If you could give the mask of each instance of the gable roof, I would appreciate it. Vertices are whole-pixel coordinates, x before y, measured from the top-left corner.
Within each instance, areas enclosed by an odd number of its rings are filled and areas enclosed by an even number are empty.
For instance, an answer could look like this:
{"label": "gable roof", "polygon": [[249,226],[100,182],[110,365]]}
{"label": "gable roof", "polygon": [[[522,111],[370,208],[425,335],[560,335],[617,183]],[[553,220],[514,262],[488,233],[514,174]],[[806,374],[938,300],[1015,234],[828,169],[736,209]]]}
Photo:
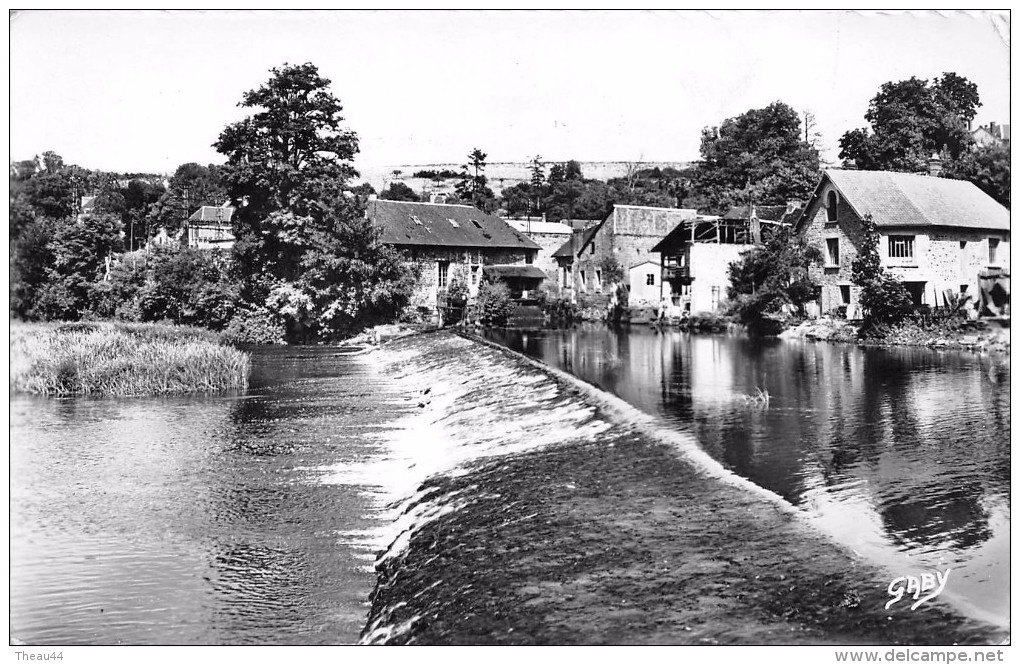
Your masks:
{"label": "gable roof", "polygon": [[230,222],[235,208],[228,206],[203,206],[189,217],[189,222]]}
{"label": "gable roof", "polygon": [[384,243],[401,246],[437,246],[510,248],[538,250],[540,246],[499,218],[484,212],[472,206],[378,200],[368,201],[366,216],[382,230],[381,239]]}
{"label": "gable roof", "polygon": [[1005,230],[1010,229],[1010,212],[971,182],[923,175],[882,171],[865,171],[832,169],[825,171],[809,205],[819,196],[826,181],[831,182],[860,217],[870,214],[877,227],[908,226],[925,227],[929,226]]}
{"label": "gable roof", "polygon": [[602,222],[579,233],[573,233],[571,237],[552,254],[553,257],[569,258],[574,256],[580,252],[596,234],[605,222]]}

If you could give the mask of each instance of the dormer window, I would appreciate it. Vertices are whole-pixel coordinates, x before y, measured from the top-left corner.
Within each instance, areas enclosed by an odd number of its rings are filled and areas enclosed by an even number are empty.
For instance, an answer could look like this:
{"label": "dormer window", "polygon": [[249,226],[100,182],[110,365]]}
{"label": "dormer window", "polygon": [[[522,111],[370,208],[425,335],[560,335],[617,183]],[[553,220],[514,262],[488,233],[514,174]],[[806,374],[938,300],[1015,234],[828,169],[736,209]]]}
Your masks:
{"label": "dormer window", "polygon": [[829,191],[826,198],[826,213],[828,222],[836,222],[837,219],[838,194],[834,191]]}

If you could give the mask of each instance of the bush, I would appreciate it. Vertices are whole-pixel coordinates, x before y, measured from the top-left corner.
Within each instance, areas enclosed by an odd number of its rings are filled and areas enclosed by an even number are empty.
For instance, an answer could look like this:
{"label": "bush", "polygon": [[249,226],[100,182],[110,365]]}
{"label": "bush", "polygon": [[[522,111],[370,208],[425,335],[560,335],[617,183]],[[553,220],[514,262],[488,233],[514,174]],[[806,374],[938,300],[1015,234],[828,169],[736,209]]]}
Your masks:
{"label": "bush", "polygon": [[224,340],[232,344],[285,344],[286,328],[280,318],[265,308],[254,310],[246,310],[238,311],[228,324],[222,334]]}
{"label": "bush", "polygon": [[516,302],[512,299],[509,287],[501,281],[485,282],[480,286],[477,298],[477,304],[481,321],[487,325],[504,326],[516,308]]}

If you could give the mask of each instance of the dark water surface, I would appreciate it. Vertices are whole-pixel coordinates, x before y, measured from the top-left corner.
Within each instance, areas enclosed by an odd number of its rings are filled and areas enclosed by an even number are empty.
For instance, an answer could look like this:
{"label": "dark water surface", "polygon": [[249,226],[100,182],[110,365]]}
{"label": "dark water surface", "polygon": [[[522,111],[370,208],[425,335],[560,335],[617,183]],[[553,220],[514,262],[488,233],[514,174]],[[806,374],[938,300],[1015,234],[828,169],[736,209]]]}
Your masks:
{"label": "dark water surface", "polygon": [[[694,434],[702,447],[724,466],[803,509],[806,517],[858,553],[889,568],[891,577],[952,569],[944,595],[968,614],[1009,626],[1010,424],[1009,366],[973,354],[914,348],[864,348],[823,343],[750,339],[740,336],[699,335],[637,327],[616,332],[603,326],[583,326],[568,330],[492,331],[489,338],[571,373],[618,396],[662,421],[663,426]],[[760,388],[769,394],[768,409],[748,402]]]}
{"label": "dark water surface", "polygon": [[12,637],[30,644],[329,644],[355,642],[365,622],[368,595],[375,581],[367,555],[345,534],[372,526],[370,499],[356,487],[321,483],[331,468],[371,456],[379,448],[379,431],[406,406],[366,364],[330,349],[283,348],[255,351],[250,388],[242,394],[182,398],[56,399],[18,397],[11,400],[10,469],[11,564],[10,621]]}

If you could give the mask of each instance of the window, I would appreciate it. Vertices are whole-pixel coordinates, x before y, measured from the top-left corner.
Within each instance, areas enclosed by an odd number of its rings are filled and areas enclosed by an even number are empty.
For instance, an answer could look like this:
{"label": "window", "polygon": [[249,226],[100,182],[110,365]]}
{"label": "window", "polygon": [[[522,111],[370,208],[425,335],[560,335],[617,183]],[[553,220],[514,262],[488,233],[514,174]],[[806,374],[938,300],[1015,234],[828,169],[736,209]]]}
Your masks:
{"label": "window", "polygon": [[988,261],[989,265],[997,265],[997,251],[1000,240],[996,238],[988,238]]}
{"label": "window", "polygon": [[602,288],[602,274],[601,270],[597,269],[595,271],[595,287],[597,292],[601,292]]}
{"label": "window", "polygon": [[850,285],[839,285],[840,293],[841,303],[845,305],[850,305]]}
{"label": "window", "polygon": [[594,241],[591,245],[591,249],[590,252],[593,256],[595,253],[595,246]]}
{"label": "window", "polygon": [[528,252],[525,256],[525,260],[526,264],[533,264],[534,257],[532,253]]}
{"label": "window", "polygon": [[826,240],[826,267],[839,267],[839,238],[830,238]]}
{"label": "window", "polygon": [[449,261],[438,261],[438,286],[442,289],[446,288],[448,284],[448,271],[450,263]]}
{"label": "window", "polygon": [[655,285],[655,276],[653,273],[649,273],[647,274],[646,275],[646,285],[653,286]]}
{"label": "window", "polygon": [[478,285],[478,278],[479,266],[473,265],[471,268],[471,285]]}
{"label": "window", "polygon": [[889,257],[895,259],[906,259],[912,261],[914,260],[914,244],[915,236],[894,236],[890,235],[888,239],[888,243]]}
{"label": "window", "polygon": [[827,196],[826,208],[827,222],[836,222],[837,220],[838,197],[835,191],[830,191]]}

